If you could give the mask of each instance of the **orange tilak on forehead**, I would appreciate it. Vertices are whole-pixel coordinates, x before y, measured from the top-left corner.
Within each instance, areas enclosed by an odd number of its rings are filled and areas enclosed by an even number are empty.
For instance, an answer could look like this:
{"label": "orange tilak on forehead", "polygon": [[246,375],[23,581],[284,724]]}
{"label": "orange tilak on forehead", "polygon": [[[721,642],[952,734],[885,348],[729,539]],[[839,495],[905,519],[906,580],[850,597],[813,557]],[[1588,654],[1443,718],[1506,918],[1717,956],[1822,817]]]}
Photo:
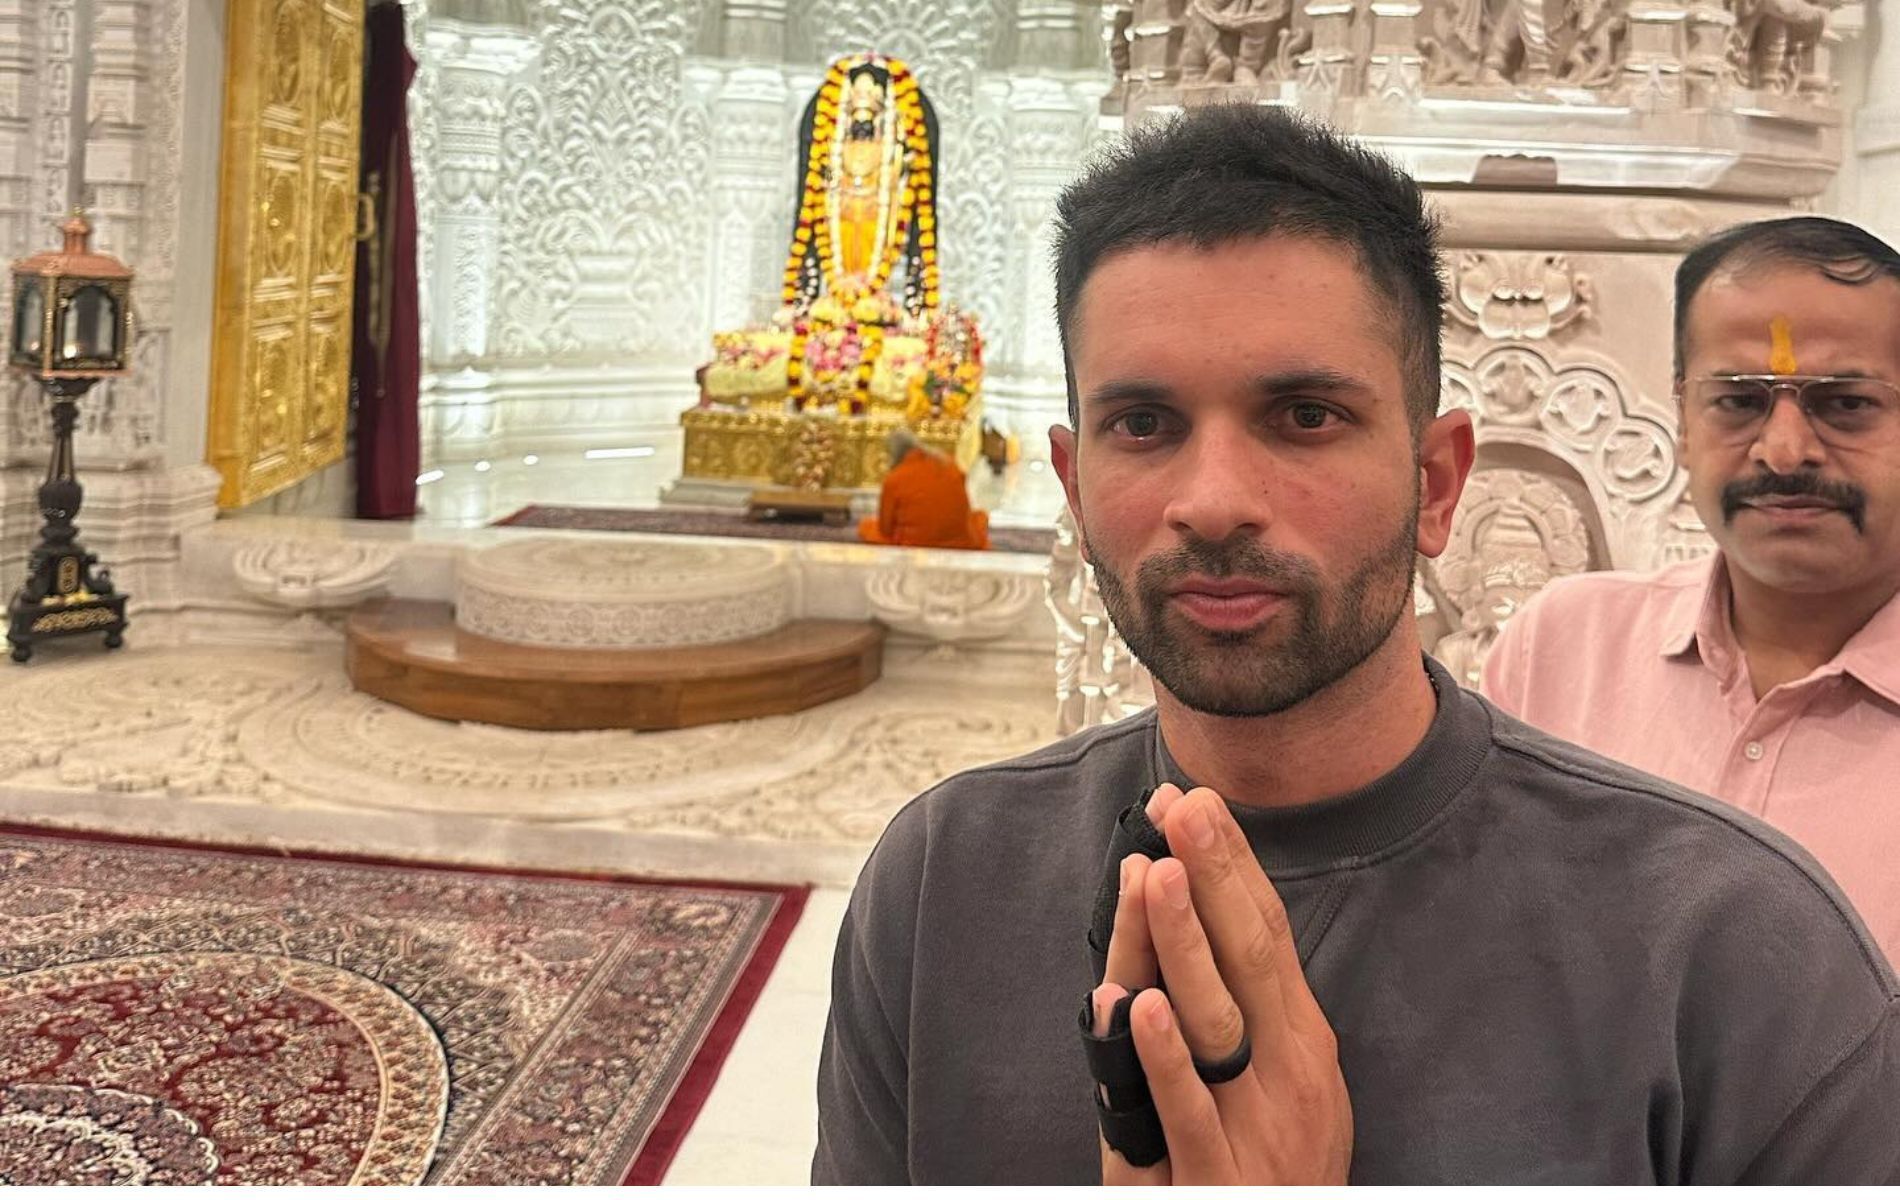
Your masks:
{"label": "orange tilak on forehead", "polygon": [[1799,372],[1793,344],[1791,324],[1785,316],[1777,315],[1770,320],[1771,351],[1768,363],[1768,372],[1779,375],[1791,375]]}

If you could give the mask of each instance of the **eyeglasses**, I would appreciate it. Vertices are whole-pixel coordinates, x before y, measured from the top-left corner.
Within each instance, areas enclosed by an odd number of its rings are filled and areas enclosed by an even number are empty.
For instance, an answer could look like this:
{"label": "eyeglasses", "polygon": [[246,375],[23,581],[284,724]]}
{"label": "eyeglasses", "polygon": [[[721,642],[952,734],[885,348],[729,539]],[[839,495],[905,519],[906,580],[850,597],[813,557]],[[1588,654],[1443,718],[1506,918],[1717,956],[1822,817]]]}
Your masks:
{"label": "eyeglasses", "polygon": [[1769,374],[1712,376],[1683,381],[1682,397],[1716,438],[1727,444],[1748,445],[1758,439],[1782,391],[1792,392],[1819,440],[1835,448],[1859,448],[1889,440],[1900,433],[1900,386],[1882,379]]}

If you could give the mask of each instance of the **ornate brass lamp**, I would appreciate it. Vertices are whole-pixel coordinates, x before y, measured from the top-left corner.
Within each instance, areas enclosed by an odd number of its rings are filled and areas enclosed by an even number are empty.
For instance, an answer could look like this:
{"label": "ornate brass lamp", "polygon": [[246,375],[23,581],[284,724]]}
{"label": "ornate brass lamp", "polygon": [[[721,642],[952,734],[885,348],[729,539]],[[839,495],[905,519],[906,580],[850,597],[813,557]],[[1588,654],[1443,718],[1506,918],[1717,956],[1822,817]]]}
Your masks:
{"label": "ornate brass lamp", "polygon": [[93,253],[89,247],[90,225],[78,211],[64,226],[65,248],[16,261],[12,267],[13,314],[8,366],[36,378],[49,398],[53,437],[46,477],[37,494],[45,524],[29,560],[28,579],[8,604],[10,657],[26,663],[39,639],[102,631],[107,649],[122,644],[127,596],[115,590],[109,574],[78,541],[74,520],[84,495],[75,475],[73,441],[78,399],[100,379],[127,374],[131,340],[130,287],[134,273],[112,256]]}

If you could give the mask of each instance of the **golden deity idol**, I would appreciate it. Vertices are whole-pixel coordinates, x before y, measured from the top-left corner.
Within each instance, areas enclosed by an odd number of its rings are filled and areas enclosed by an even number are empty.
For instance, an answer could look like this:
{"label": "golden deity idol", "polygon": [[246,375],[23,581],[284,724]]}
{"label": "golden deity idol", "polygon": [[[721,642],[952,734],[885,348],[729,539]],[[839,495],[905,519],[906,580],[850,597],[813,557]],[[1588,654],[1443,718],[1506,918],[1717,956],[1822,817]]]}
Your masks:
{"label": "golden deity idol", "polygon": [[884,436],[897,424],[912,424],[924,441],[970,464],[979,442],[982,342],[972,317],[940,304],[936,194],[937,124],[933,110],[910,70],[901,60],[861,53],[834,62],[801,120],[799,202],[778,311],[766,327],[716,333],[714,359],[707,365],[700,406],[684,414],[686,476],[807,487],[875,487],[883,475]]}
{"label": "golden deity idol", "polygon": [[[908,68],[901,61],[876,55],[858,55],[835,62],[803,115],[800,150],[804,179],[782,295],[787,307],[810,306],[827,297],[848,308],[864,298],[900,300],[901,311],[914,317],[938,307],[935,210],[936,124],[934,112]],[[892,296],[894,278],[904,279],[900,296]]]}
{"label": "golden deity idol", "polygon": [[[838,199],[835,207],[838,229],[836,277],[840,289],[867,290],[871,272],[888,231],[886,225],[899,180],[897,171],[890,170],[888,138],[879,132],[884,109],[883,94],[867,69],[852,78],[849,93],[850,120],[839,152],[839,173],[835,183]],[[882,122],[887,131],[891,123]]]}

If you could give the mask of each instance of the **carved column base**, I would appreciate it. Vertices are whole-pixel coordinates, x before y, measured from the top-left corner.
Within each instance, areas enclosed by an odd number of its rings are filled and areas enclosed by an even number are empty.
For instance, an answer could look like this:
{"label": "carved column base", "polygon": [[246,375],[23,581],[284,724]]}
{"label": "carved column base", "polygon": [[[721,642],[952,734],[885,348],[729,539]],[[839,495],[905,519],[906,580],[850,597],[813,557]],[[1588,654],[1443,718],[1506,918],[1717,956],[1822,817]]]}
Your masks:
{"label": "carved column base", "polygon": [[1700,108],[1726,107],[1731,101],[1735,76],[1728,52],[1736,21],[1733,13],[1720,6],[1698,6],[1689,10],[1685,25],[1687,47],[1685,55],[1685,101],[1689,107]]}
{"label": "carved column base", "polygon": [[1423,89],[1424,59],[1418,51],[1418,20],[1424,6],[1414,0],[1375,0],[1371,7],[1372,19],[1371,46],[1365,69],[1365,91],[1375,102],[1409,104],[1418,99]]}
{"label": "carved column base", "polygon": [[1129,35],[1130,81],[1152,85],[1173,82],[1179,78],[1178,65],[1184,33],[1184,18],[1187,0],[1136,0]]}
{"label": "carved column base", "polygon": [[1358,94],[1363,57],[1355,38],[1353,0],[1309,0],[1304,10],[1312,25],[1311,47],[1296,58],[1296,76],[1301,107],[1322,117],[1329,115],[1341,100]]}
{"label": "carved column base", "polygon": [[1624,66],[1624,82],[1630,106],[1640,111],[1653,112],[1680,109],[1684,102],[1684,81],[1685,31],[1688,15],[1681,7],[1663,0],[1631,0],[1629,12],[1629,53]]}

